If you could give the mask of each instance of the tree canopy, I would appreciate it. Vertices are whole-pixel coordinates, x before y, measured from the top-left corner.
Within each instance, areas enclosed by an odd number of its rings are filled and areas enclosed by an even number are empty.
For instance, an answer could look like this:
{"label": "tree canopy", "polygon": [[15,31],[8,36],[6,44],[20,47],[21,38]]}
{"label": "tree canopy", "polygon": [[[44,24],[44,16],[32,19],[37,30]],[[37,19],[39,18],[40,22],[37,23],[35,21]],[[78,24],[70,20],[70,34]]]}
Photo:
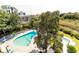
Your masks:
{"label": "tree canopy", "polygon": [[4,30],[5,32],[10,31],[16,28],[16,27],[18,23],[19,16],[15,13],[8,13],[1,10],[0,11],[0,33],[3,34],[4,34]]}
{"label": "tree canopy", "polygon": [[28,25],[34,28],[35,26],[35,28],[38,32],[38,43],[37,44],[43,48],[43,50],[44,48],[46,52],[47,50],[48,42],[52,36],[52,40],[55,39],[57,39],[58,34],[57,36],[59,28],[59,18],[60,14],[59,11],[49,12],[48,10],[47,12],[40,14],[39,17],[35,18],[34,17],[30,23],[32,24]]}

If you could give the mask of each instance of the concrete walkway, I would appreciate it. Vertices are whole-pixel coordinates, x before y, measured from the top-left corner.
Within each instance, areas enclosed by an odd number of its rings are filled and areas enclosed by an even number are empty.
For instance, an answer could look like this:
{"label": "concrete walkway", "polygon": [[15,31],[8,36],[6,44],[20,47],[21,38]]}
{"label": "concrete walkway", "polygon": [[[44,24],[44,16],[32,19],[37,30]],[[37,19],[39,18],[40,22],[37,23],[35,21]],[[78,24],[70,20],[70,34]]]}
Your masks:
{"label": "concrete walkway", "polygon": [[62,39],[63,47],[63,53],[67,53],[67,46],[68,44],[74,46],[77,44],[73,41],[71,41],[73,40],[69,38],[64,36]]}

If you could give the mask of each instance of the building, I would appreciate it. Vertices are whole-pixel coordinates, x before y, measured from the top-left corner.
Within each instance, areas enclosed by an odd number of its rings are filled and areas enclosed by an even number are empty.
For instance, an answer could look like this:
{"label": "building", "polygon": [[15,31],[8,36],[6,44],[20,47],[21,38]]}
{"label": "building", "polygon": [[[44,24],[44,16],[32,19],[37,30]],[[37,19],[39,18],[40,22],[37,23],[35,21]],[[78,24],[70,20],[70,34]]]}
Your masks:
{"label": "building", "polygon": [[22,22],[23,23],[29,22],[30,18],[31,17],[27,16],[25,12],[20,11],[18,14],[19,15]]}
{"label": "building", "polygon": [[21,22],[24,23],[29,22],[31,20],[31,16],[27,16],[25,12],[22,11],[18,12],[18,11],[15,7],[8,5],[2,5],[0,8],[2,10],[9,13],[15,13],[19,15],[20,19]]}
{"label": "building", "polygon": [[19,16],[25,16],[26,14],[27,13],[21,11],[17,14],[19,14]]}
{"label": "building", "polygon": [[17,13],[18,11],[15,7],[8,5],[2,5],[1,8],[3,10],[6,12],[11,13]]}
{"label": "building", "polygon": [[21,21],[28,21],[28,16],[27,18],[26,13],[25,13],[21,11],[17,14],[20,16]]}

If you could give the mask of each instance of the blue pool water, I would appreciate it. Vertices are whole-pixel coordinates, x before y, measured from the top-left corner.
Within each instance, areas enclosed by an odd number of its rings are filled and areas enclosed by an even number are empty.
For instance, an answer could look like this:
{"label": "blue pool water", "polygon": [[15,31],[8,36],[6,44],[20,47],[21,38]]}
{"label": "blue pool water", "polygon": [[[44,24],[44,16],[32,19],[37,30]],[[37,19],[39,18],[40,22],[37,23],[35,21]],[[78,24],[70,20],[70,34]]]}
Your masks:
{"label": "blue pool water", "polygon": [[31,43],[33,37],[37,35],[37,32],[33,31],[30,32],[25,34],[19,37],[18,37],[14,40],[14,44],[18,46],[26,46]]}

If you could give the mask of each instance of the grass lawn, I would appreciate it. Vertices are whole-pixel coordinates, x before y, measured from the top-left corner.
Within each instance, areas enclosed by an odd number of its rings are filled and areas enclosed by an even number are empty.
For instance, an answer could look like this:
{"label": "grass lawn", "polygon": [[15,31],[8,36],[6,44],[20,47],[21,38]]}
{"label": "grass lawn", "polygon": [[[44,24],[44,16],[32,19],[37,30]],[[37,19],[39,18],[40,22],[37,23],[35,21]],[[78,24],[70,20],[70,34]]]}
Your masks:
{"label": "grass lawn", "polygon": [[59,32],[63,34],[65,35],[63,36],[65,36],[72,39],[76,44],[75,48],[76,48],[78,54],[79,52],[79,40],[74,37],[71,36],[60,31]]}

